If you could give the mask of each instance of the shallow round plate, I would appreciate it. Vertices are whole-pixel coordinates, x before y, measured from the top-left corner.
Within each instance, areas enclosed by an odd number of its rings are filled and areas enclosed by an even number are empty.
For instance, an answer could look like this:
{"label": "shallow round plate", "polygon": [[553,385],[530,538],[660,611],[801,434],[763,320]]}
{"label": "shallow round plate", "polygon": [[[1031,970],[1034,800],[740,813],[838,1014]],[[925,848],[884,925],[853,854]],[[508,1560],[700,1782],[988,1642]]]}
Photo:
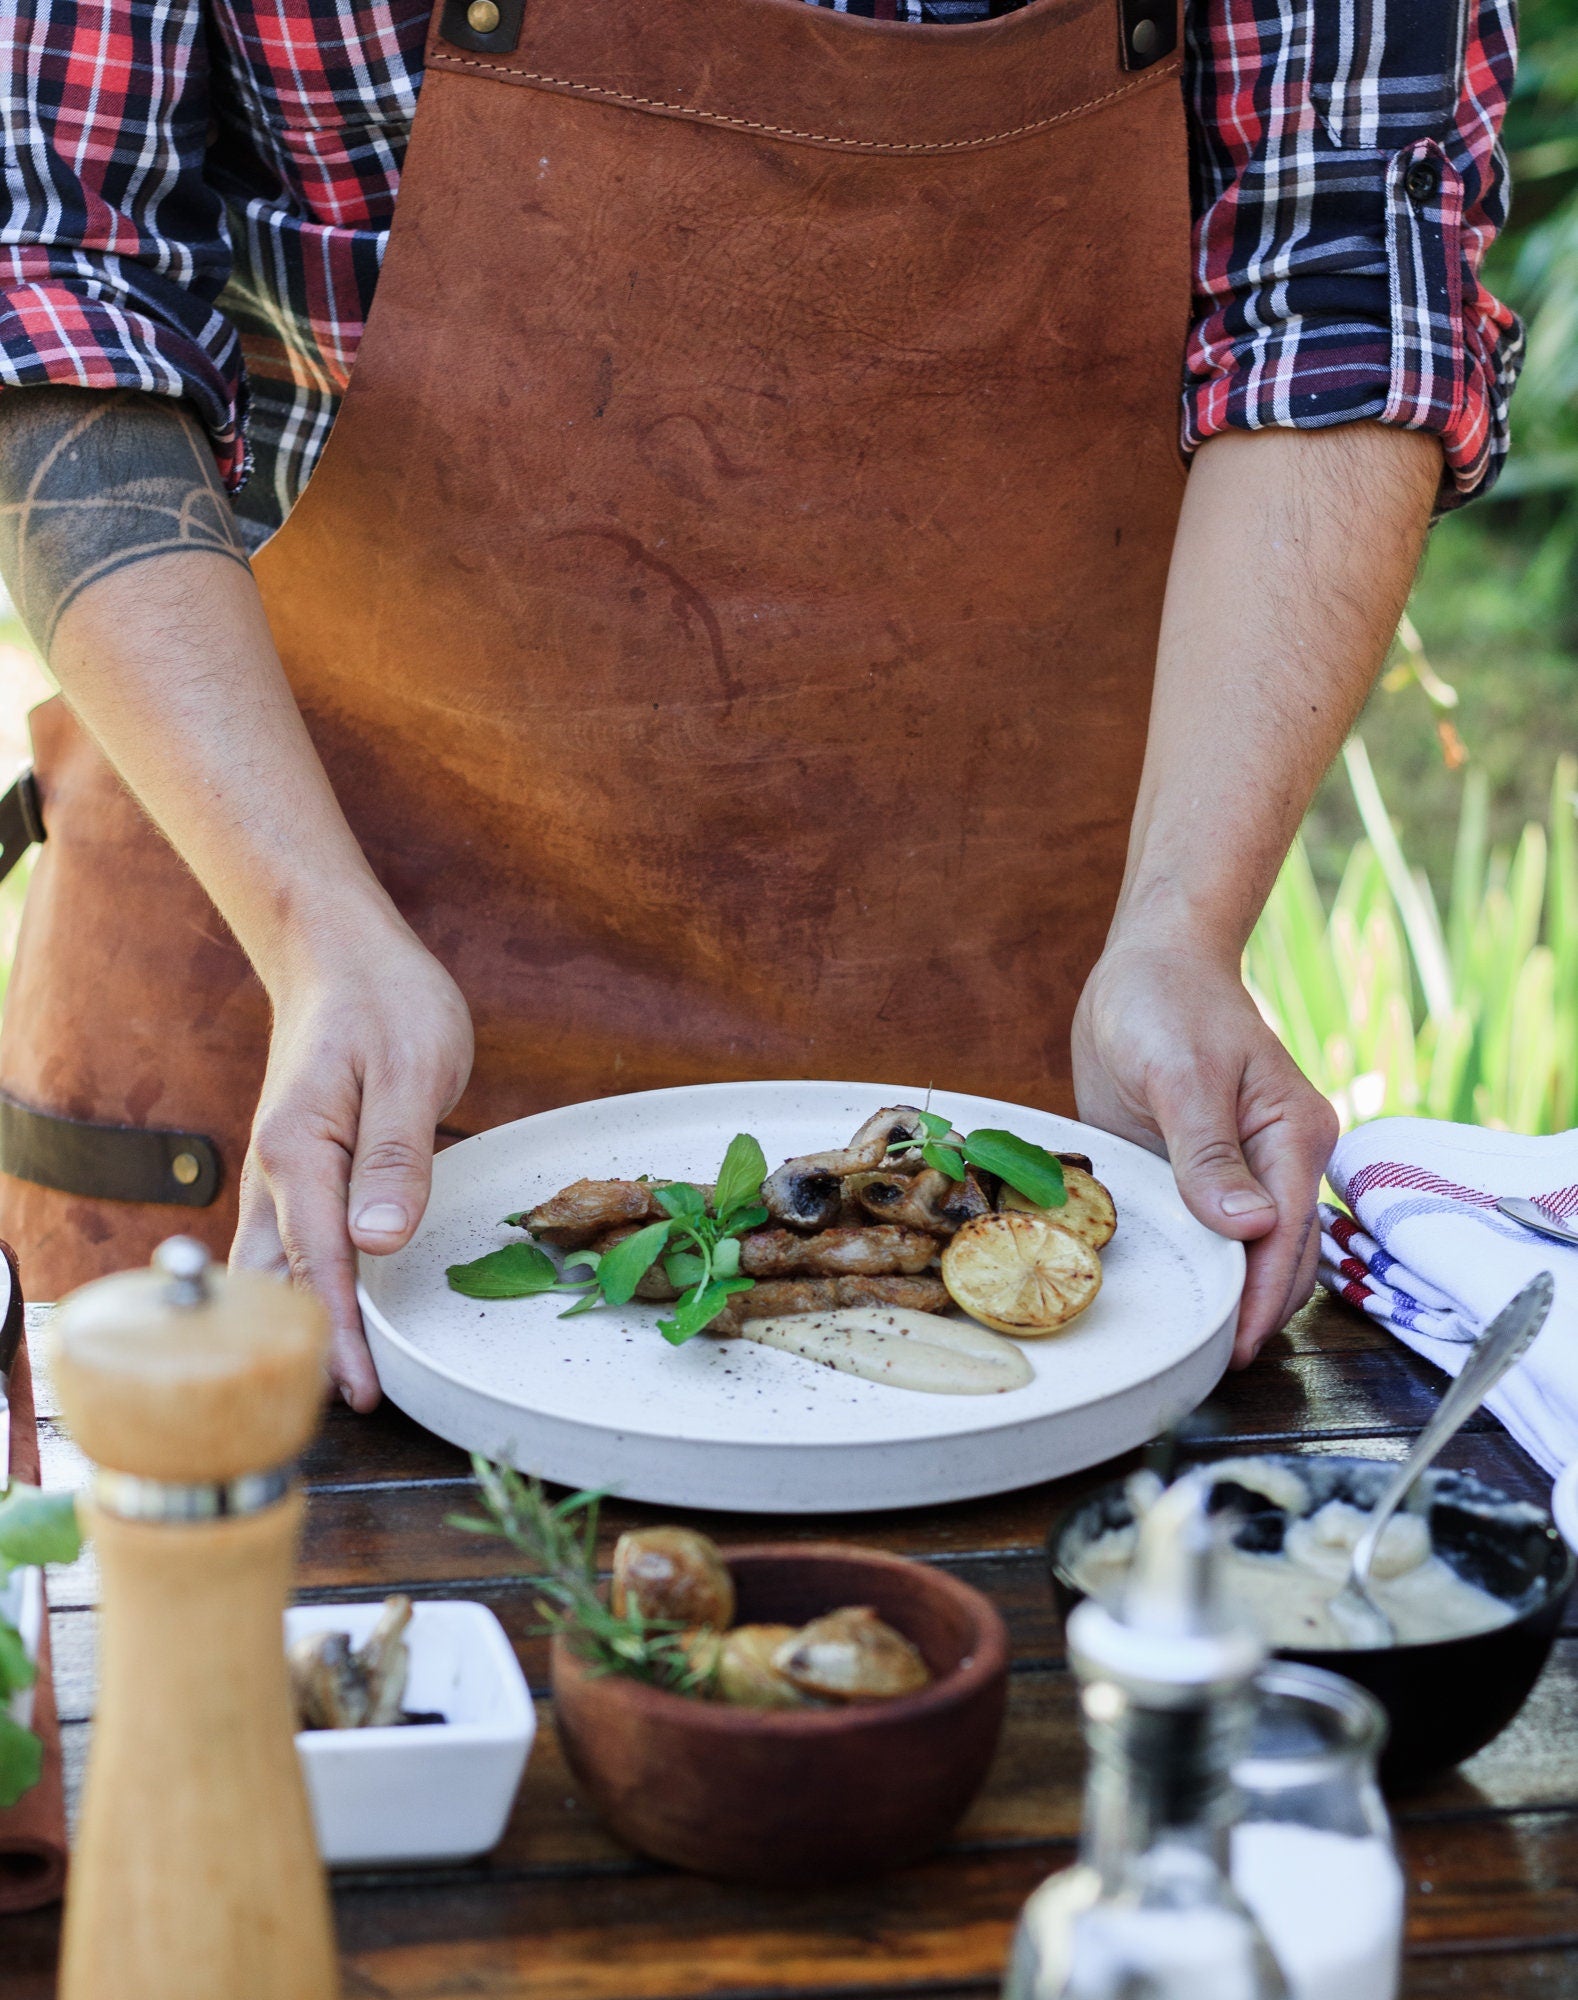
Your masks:
{"label": "shallow round plate", "polygon": [[1119,1220],[1097,1301],[1066,1332],[1023,1344],[1036,1375],[1023,1389],[980,1398],[925,1395],[867,1382],[746,1341],[700,1337],[675,1350],[655,1330],[662,1308],[632,1304],[562,1321],[563,1295],[505,1302],[470,1301],[448,1289],[444,1268],[521,1237],[498,1218],[532,1206],[575,1179],[655,1175],[711,1181],[731,1137],[744,1130],[757,1136],[770,1163],[840,1144],[881,1106],[924,1101],[916,1088],[801,1080],[679,1087],[560,1108],[476,1135],[437,1157],[431,1205],[412,1243],[392,1257],[361,1259],[363,1313],[381,1384],[392,1401],[437,1435],[565,1485],[602,1488],[632,1499],[713,1509],[817,1514],[924,1505],[1016,1489],[1102,1461],[1145,1440],[1199,1402],[1219,1380],[1230,1352],[1245,1264],[1241,1246],[1208,1231],[1185,1210],[1164,1160],[1076,1121],[983,1098],[935,1093],[931,1102],[961,1129],[1003,1126],[1053,1149],[1086,1151],[1115,1198]]}

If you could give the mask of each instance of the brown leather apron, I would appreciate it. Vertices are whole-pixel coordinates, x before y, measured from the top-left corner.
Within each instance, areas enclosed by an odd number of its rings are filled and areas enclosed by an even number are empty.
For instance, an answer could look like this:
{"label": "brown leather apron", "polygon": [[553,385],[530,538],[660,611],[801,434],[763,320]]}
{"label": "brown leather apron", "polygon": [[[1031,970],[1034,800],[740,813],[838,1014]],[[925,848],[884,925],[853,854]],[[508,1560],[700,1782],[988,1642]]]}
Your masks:
{"label": "brown leather apron", "polygon": [[[451,1123],[459,1133],[587,1096],[729,1077],[817,1076],[938,1085],[1070,1109],[1069,1020],[1110,919],[1143,750],[1154,643],[1182,483],[1176,402],[1188,303],[1188,204],[1178,57],[1126,72],[1115,0],[1050,0],[971,28],[898,27],[779,0],[528,0],[517,46],[435,27],[393,235],[351,389],[311,488],[255,566],[275,636],[340,801],[397,905],[467,993],[478,1031],[475,1076]],[[0,1219],[40,1297],[145,1254],[176,1226],[225,1244],[266,1046],[263,996],[215,912],[64,711],[52,704],[36,731],[46,841],[31,890],[0,1045],[0,1087],[15,1104],[69,1119],[150,1130],[163,1200],[121,1200],[8,1146]]]}

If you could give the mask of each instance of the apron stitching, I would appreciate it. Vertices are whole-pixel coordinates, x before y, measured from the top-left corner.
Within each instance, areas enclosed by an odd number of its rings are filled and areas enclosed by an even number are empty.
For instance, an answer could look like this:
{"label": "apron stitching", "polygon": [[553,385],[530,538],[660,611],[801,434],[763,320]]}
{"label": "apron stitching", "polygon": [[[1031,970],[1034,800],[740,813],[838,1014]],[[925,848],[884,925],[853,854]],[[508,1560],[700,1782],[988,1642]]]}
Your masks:
{"label": "apron stitching", "polygon": [[995,133],[967,139],[933,142],[885,142],[803,131],[715,112],[699,107],[661,100],[465,57],[434,54],[429,65],[442,68],[468,68],[604,100],[677,114],[703,121],[777,137],[871,152],[900,154],[953,152],[992,145],[1049,128],[1144,87],[1171,73],[1177,65],[1155,66],[1144,76],[1050,116]]}

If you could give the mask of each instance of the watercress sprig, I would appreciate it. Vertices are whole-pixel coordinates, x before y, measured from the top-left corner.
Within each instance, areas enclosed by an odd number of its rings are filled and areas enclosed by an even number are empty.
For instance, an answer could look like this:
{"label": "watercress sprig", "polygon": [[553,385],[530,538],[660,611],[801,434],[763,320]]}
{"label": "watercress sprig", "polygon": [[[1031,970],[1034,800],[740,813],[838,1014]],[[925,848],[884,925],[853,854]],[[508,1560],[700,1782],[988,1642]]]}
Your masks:
{"label": "watercress sprig", "polygon": [[[956,1181],[964,1180],[967,1163],[995,1175],[1039,1207],[1062,1207],[1068,1197],[1061,1163],[1048,1150],[1004,1130],[983,1127],[966,1136],[961,1148],[945,1144],[953,1128],[946,1116],[923,1110],[918,1114],[926,1137],[920,1149],[926,1165]],[[915,1141],[907,1139],[894,1142],[887,1148],[890,1156],[910,1151]]]}
{"label": "watercress sprig", "polygon": [[[602,1253],[579,1251],[566,1258],[561,1272],[538,1246],[514,1243],[446,1271],[450,1287],[468,1297],[497,1301],[563,1291],[579,1295],[561,1317],[571,1317],[606,1304],[624,1305],[660,1257],[668,1280],[681,1294],[670,1317],[659,1320],[659,1329],[671,1344],[682,1345],[705,1328],[732,1295],[751,1289],[754,1281],[740,1273],[740,1236],[768,1219],[759,1197],[767,1162],[758,1141],[743,1132],[732,1140],[720,1168],[710,1204],[704,1189],[681,1181],[654,1188],[653,1200],[665,1214]],[[526,1218],[520,1213],[504,1220],[520,1227]],[[574,1268],[586,1274],[571,1278]]]}
{"label": "watercress sprig", "polygon": [[[0,1585],[14,1568],[36,1564],[70,1562],[79,1553],[81,1541],[72,1493],[44,1493],[35,1487],[14,1481],[0,1498]],[[32,1685],[36,1674],[17,1629],[0,1616],[0,1808],[9,1807],[37,1782],[42,1770],[42,1747],[38,1737],[5,1713],[11,1696]]]}

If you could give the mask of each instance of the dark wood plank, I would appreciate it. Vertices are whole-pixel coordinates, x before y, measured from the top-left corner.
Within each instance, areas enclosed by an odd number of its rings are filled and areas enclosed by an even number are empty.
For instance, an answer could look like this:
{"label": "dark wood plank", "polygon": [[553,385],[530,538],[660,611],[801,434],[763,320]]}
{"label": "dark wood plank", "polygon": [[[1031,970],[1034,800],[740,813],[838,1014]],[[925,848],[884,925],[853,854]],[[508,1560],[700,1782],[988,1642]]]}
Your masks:
{"label": "dark wood plank", "polygon": [[1578,2000],[1578,1937],[1546,1948],[1467,1948],[1460,1944],[1442,1950],[1416,1953],[1405,1962],[1402,2000]]}
{"label": "dark wood plank", "polygon": [[[1075,1684],[1065,1669],[1040,1667],[1014,1674],[1002,1744],[985,1786],[955,1836],[954,1846],[971,1851],[1071,1840],[1078,1834],[1085,1763]],[[1578,1814],[1578,1742],[1569,1720],[1578,1709],[1578,1641],[1563,1641],[1522,1715],[1503,1736],[1458,1771],[1444,1775],[1429,1787],[1391,1802],[1396,1825],[1424,1836],[1438,1824],[1507,1818],[1531,1812]],[[550,1699],[539,1698],[538,1737],[505,1839],[487,1861],[454,1873],[495,1874],[501,1869],[557,1875],[579,1867],[638,1867],[581,1802],[559,1749]],[[68,1793],[75,1805],[89,1732],[80,1718],[66,1723]]]}
{"label": "dark wood plank", "polygon": [[[352,1972],[350,1988],[396,2000],[447,2000],[459,1994],[501,2000],[673,2000],[686,1996],[879,1994],[989,1984],[998,1976],[1022,1899],[1047,1873],[1068,1861],[1072,1848],[1054,1843],[983,1854],[959,1853],[870,1884],[791,1896],[725,1887],[654,1870],[613,1881],[582,1876],[512,1885],[508,1897],[486,1884],[456,1884],[417,1898],[388,1883],[340,1894],[340,1938]],[[1531,1815],[1524,1819],[1406,1831],[1403,1858],[1412,1886],[1409,1945],[1440,1954],[1495,1941],[1527,1950],[1578,1936],[1578,1830],[1570,1820]]]}

